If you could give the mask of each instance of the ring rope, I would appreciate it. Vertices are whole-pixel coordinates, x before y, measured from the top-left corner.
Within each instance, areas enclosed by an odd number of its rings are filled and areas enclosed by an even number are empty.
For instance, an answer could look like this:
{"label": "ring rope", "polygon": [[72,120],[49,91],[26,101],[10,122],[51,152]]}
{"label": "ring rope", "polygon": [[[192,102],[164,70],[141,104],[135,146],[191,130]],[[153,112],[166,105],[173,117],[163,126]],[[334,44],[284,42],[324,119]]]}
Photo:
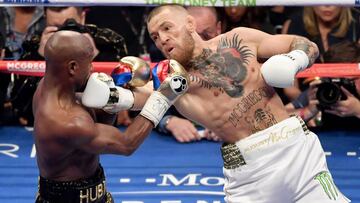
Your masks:
{"label": "ring rope", "polygon": [[118,0],[0,0],[0,6],[101,6],[99,5],[106,6],[157,6],[155,5],[174,3],[186,6],[214,6],[218,7],[239,6],[276,6],[280,5],[287,6],[305,6],[328,5],[351,6],[360,6],[360,0],[293,0],[128,0],[124,1]]}
{"label": "ring rope", "polygon": [[[301,72],[296,75],[297,78],[322,77],[360,77],[360,64],[356,63],[336,63],[332,64],[315,64],[311,67]],[[33,76],[44,76],[46,66],[44,61],[0,61],[0,72],[11,73],[22,75]],[[102,72],[110,74],[115,67],[120,64],[117,62],[93,62],[94,72]],[[157,63],[151,63],[151,68]],[[286,67],[283,68],[286,70]]]}

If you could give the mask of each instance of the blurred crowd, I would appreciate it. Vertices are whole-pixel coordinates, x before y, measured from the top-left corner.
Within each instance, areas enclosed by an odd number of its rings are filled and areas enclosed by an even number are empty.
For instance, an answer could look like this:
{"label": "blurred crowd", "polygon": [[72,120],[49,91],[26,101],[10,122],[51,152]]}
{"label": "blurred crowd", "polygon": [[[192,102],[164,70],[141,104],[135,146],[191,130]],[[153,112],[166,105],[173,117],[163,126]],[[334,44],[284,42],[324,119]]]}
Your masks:
{"label": "blurred crowd", "polygon": [[[51,35],[58,30],[72,30],[90,34],[99,52],[93,61],[117,61],[127,55],[138,56],[149,62],[156,62],[165,59],[149,38],[145,20],[152,7],[4,7],[0,7],[0,60],[43,60],[44,46]],[[275,7],[188,7],[189,14],[194,16],[197,24],[197,31],[204,40],[208,40],[236,27],[248,27],[261,30],[271,34],[294,34],[304,36],[316,43],[320,50],[320,56],[315,63],[358,63],[360,59],[359,39],[360,35],[360,11],[355,8],[330,6],[306,7],[291,7],[277,6]],[[277,90],[290,114],[299,114],[313,130],[360,130],[359,122],[360,114],[360,79],[355,77],[349,78],[314,78],[298,79],[294,87]],[[32,103],[32,97],[40,78],[0,72],[0,125],[18,125],[33,126]],[[220,141],[216,135],[206,129],[199,131],[202,127],[184,118],[172,107],[160,122],[156,130],[165,135],[170,135],[180,142],[189,142],[204,139]],[[129,125],[137,112],[119,112],[116,125]],[[258,59],[264,61],[267,59]]]}

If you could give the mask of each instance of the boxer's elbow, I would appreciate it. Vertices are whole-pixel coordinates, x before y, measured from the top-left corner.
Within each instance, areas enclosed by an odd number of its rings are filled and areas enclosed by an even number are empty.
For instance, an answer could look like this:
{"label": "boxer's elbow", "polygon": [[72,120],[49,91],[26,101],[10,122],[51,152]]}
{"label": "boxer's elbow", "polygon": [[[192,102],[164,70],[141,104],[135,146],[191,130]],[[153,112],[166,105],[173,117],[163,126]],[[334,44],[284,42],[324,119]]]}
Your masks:
{"label": "boxer's elbow", "polygon": [[120,155],[127,156],[129,156],[132,155],[136,150],[138,148],[132,145],[128,145],[127,143],[120,143],[122,144],[112,146],[110,150],[106,150],[108,153]]}
{"label": "boxer's elbow", "polygon": [[129,144],[131,145],[127,146],[126,147],[123,151],[122,154],[125,156],[131,156],[138,148],[138,146],[133,145]]}
{"label": "boxer's elbow", "polygon": [[314,60],[319,57],[320,52],[318,47],[316,43],[312,42],[311,42],[313,49]]}
{"label": "boxer's elbow", "polygon": [[130,139],[126,139],[119,143],[119,144],[117,148],[118,149],[118,153],[125,156],[129,156],[133,154],[138,148],[139,147],[139,143],[134,140]]}

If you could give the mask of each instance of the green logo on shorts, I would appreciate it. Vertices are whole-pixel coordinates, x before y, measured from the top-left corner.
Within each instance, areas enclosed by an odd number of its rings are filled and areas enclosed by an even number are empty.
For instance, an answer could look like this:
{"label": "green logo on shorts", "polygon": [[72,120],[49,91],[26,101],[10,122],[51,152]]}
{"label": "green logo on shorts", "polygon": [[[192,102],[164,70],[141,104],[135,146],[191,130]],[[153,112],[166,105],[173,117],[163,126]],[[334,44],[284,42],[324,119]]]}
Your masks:
{"label": "green logo on shorts", "polygon": [[332,200],[336,200],[338,196],[337,188],[336,187],[333,181],[331,176],[330,176],[329,172],[325,171],[321,172],[314,177],[314,180],[320,181],[319,182],[323,188],[325,192],[331,201]]}

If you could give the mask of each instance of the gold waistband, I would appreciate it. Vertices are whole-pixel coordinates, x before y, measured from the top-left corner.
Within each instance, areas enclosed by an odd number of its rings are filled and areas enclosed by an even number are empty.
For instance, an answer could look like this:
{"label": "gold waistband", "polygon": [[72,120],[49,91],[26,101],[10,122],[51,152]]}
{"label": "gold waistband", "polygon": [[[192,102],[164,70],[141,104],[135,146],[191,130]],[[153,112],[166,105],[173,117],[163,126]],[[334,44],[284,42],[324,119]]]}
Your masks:
{"label": "gold waistband", "polygon": [[223,144],[221,148],[222,155],[224,164],[224,168],[229,169],[234,169],[246,164],[246,163],[238,147],[234,144]]}

